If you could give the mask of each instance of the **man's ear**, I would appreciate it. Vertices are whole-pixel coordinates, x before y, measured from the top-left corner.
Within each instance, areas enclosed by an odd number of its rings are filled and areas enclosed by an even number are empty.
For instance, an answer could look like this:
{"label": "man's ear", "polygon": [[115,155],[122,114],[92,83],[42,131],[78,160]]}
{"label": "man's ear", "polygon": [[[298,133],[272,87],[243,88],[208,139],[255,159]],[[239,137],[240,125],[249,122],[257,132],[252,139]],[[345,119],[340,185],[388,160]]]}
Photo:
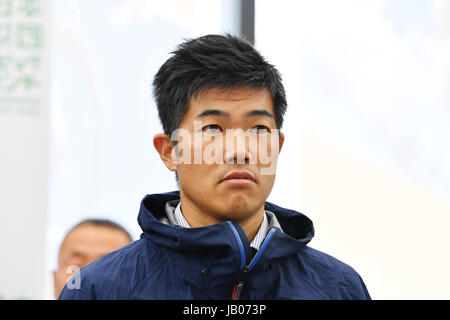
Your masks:
{"label": "man's ear", "polygon": [[156,134],[153,138],[153,144],[155,148],[159,154],[161,159],[169,170],[174,171],[178,170],[177,169],[176,162],[173,155],[174,155],[173,151],[174,147],[172,142],[169,136],[161,133],[162,134]]}
{"label": "man's ear", "polygon": [[279,152],[281,152],[282,147],[284,143],[285,138],[284,134],[280,132],[279,135]]}

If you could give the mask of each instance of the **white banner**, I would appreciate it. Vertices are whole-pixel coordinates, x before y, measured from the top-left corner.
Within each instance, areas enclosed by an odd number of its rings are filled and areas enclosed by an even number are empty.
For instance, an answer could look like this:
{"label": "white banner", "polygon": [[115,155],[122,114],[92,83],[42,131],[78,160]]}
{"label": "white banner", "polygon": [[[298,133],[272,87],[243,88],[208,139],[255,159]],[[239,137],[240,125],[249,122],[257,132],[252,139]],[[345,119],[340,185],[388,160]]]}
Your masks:
{"label": "white banner", "polygon": [[0,220],[0,299],[43,299],[44,287],[45,236],[47,204],[49,134],[48,121],[50,6],[49,0],[0,0]]}

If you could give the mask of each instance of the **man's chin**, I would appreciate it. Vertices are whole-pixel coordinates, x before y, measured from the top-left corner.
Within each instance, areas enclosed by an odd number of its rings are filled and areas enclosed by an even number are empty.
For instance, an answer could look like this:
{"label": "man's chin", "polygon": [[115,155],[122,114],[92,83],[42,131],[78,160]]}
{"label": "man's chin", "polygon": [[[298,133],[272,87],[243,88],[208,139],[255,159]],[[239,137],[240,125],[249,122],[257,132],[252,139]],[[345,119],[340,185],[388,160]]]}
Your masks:
{"label": "man's chin", "polygon": [[244,221],[248,219],[252,216],[252,213],[247,211],[248,212],[235,212],[224,214],[221,215],[219,219],[221,221],[233,221],[237,223]]}
{"label": "man's chin", "polygon": [[221,220],[228,220],[237,221],[246,220],[258,211],[258,206],[250,202],[248,198],[240,196],[235,198],[229,199],[223,207],[219,210],[223,219]]}

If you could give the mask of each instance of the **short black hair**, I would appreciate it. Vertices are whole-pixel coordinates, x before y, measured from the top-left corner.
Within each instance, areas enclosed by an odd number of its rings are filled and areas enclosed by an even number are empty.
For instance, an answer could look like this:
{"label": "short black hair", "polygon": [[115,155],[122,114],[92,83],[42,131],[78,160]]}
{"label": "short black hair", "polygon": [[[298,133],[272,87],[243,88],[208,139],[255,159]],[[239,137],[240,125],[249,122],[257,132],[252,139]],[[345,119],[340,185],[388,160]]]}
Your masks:
{"label": "short black hair", "polygon": [[287,106],[286,96],[280,73],[274,66],[267,62],[263,56],[250,44],[243,39],[229,34],[223,35],[207,35],[185,41],[172,52],[173,56],[164,63],[155,76],[153,83],[153,91],[164,133],[170,136],[178,127],[188,110],[190,98],[198,96],[203,90],[216,88],[221,89],[229,89],[241,87],[260,88],[267,88],[271,95],[277,128],[281,129]]}

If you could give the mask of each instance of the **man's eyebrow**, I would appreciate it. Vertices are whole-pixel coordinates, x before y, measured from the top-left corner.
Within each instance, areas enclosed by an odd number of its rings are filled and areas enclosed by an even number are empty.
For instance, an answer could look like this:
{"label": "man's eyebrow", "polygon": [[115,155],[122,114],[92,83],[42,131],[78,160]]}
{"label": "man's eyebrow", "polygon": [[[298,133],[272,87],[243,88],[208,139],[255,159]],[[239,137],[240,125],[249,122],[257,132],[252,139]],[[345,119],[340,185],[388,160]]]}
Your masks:
{"label": "man's eyebrow", "polygon": [[[223,117],[230,118],[230,114],[227,112],[217,109],[207,109],[202,112],[195,117],[197,118],[201,118],[209,116],[221,116]],[[246,117],[263,116],[264,116],[272,118],[274,117],[266,110],[251,110],[253,111],[249,111],[246,115]]]}
{"label": "man's eyebrow", "polygon": [[252,110],[246,114],[246,117],[259,116],[266,116],[272,118],[274,117],[267,111],[265,110]]}
{"label": "man's eyebrow", "polygon": [[86,255],[86,253],[80,250],[73,250],[70,255],[74,257],[85,257]]}
{"label": "man's eyebrow", "polygon": [[221,110],[217,109],[208,109],[206,110],[205,110],[196,116],[196,118],[201,118],[214,115],[216,116],[220,116],[228,118],[230,117],[230,114]]}

